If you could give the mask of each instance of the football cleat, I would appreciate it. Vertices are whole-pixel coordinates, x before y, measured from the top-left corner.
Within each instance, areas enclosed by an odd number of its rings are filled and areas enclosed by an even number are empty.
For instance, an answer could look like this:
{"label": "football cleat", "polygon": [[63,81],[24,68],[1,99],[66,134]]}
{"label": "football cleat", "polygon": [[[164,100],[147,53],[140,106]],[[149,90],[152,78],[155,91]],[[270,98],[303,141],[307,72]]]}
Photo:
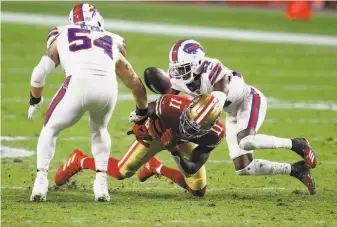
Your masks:
{"label": "football cleat", "polygon": [[138,179],[142,182],[146,181],[149,178],[154,175],[158,175],[157,170],[158,167],[159,169],[162,165],[162,164],[156,157],[152,157],[147,163],[145,163],[141,169],[138,174]]}
{"label": "football cleat", "polygon": [[308,190],[310,195],[314,195],[316,193],[315,190],[315,185],[313,177],[312,177],[310,169],[305,162],[304,160],[300,161],[291,165],[291,171],[290,176],[292,176],[300,180],[303,184],[307,186]]}
{"label": "football cleat", "polygon": [[88,157],[87,155],[78,150],[75,150],[70,156],[68,160],[62,165],[58,168],[55,178],[55,183],[58,187],[59,186],[63,185],[69,182],[70,178],[82,170],[82,166],[81,163],[84,159]]}
{"label": "football cleat", "polygon": [[30,199],[30,201],[37,202],[45,202],[46,200],[48,189],[48,183],[47,174],[38,172],[37,175],[33,188],[32,193]]}
{"label": "football cleat", "polygon": [[96,178],[95,182],[94,180],[93,192],[94,190],[95,201],[103,202],[107,202],[110,201],[110,197],[107,184],[106,175],[104,179],[104,177],[99,179]]}
{"label": "football cleat", "polygon": [[292,150],[296,152],[298,154],[304,159],[306,164],[311,168],[315,168],[317,163],[317,155],[316,153],[311,147],[308,140],[304,138],[294,138],[296,139],[292,139]]}

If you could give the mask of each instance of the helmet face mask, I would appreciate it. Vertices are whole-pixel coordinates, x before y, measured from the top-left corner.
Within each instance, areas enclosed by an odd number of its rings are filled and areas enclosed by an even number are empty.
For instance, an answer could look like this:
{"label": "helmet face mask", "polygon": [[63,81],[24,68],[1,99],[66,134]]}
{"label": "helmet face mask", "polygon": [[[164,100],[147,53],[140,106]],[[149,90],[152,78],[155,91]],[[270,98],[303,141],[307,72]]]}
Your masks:
{"label": "helmet face mask", "polygon": [[201,73],[201,68],[205,55],[204,49],[197,41],[193,40],[181,40],[174,44],[170,51],[169,58],[170,61],[169,66],[169,71],[170,77],[175,79],[180,80],[186,84],[190,83],[194,80],[194,76]]}
{"label": "helmet face mask", "polygon": [[189,83],[192,79],[193,81],[193,75],[190,63],[188,63],[180,66],[176,65],[170,65],[169,72],[170,77],[173,78],[180,80],[182,80],[186,83]]}
{"label": "helmet face mask", "polygon": [[204,94],[196,97],[192,101],[183,111],[180,117],[179,122],[179,132],[178,130],[179,136],[183,139],[195,139],[203,136],[210,132],[214,125],[218,120],[222,111],[222,107],[218,99],[213,96],[208,94]]}
{"label": "helmet face mask", "polygon": [[186,139],[193,139],[201,137],[205,135],[210,132],[211,128],[203,127],[195,122],[195,121],[189,119],[188,116],[188,111],[189,107],[186,107],[182,113],[182,114],[180,117],[179,130],[179,134],[181,138]]}

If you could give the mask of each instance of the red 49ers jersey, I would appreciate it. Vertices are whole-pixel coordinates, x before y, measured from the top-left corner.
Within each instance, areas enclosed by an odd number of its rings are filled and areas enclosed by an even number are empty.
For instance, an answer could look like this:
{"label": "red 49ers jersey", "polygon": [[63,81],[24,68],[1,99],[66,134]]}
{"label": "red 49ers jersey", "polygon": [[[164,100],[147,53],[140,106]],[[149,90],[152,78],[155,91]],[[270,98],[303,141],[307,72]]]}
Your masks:
{"label": "red 49ers jersey", "polygon": [[[177,95],[167,94],[162,96],[156,101],[156,105],[155,110],[156,115],[153,119],[152,123],[152,127],[155,132],[158,136],[161,136],[163,132],[167,129],[172,128],[172,132],[179,132],[179,127],[180,117],[182,113],[186,106],[187,106],[191,103],[191,99],[185,96]],[[206,146],[210,147],[214,147],[218,145],[222,140],[225,135],[225,129],[222,123],[219,120],[212,128],[210,132],[203,136],[196,139],[190,140],[189,141],[197,144]]]}

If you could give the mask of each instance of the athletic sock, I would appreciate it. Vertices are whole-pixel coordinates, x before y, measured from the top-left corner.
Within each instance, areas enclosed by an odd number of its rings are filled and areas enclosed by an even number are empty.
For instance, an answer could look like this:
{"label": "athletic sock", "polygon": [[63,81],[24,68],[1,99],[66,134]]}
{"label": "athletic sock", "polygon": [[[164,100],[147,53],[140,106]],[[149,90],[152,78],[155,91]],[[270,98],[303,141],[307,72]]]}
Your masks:
{"label": "athletic sock", "polygon": [[170,168],[166,166],[162,166],[160,174],[168,178],[181,187],[185,189],[189,189],[188,188],[183,175],[180,171],[172,168]]}
{"label": "athletic sock", "polygon": [[[108,161],[108,165],[107,174],[117,179],[121,178],[120,177],[120,173],[119,171],[118,164],[119,160],[115,159],[111,157],[110,157]],[[87,157],[87,158],[82,159],[81,163],[81,167],[84,169],[90,169],[94,171],[96,171],[95,162],[94,158]]]}
{"label": "athletic sock", "polygon": [[242,175],[275,175],[277,174],[290,175],[291,169],[291,164],[285,163],[272,162],[267,160],[259,159],[254,159],[250,164],[243,169],[236,171],[237,174]]}
{"label": "athletic sock", "polygon": [[88,157],[84,158],[81,161],[81,167],[84,169],[90,169],[96,171],[95,162],[94,158]]}
{"label": "athletic sock", "polygon": [[241,148],[246,150],[263,149],[269,149],[284,148],[291,149],[292,147],[292,143],[291,139],[283,138],[261,134],[257,134],[255,135],[251,135],[247,136],[240,141],[240,146]]}
{"label": "athletic sock", "polygon": [[115,178],[116,179],[121,179],[121,176],[118,165],[119,160],[114,158],[110,157],[108,161],[108,165],[107,174]]}

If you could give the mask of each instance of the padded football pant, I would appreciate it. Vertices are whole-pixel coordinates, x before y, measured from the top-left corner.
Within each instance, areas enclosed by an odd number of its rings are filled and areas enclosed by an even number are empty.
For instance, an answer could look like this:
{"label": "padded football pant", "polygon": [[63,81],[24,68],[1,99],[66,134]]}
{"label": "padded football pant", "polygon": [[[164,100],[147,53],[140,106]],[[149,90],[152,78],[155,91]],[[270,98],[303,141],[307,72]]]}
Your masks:
{"label": "padded football pant", "polygon": [[[120,160],[118,164],[119,169],[121,176],[125,178],[133,176],[140,167],[147,162],[160,151],[166,150],[165,148],[159,140],[155,140],[151,141],[145,141],[150,144],[149,149],[137,141],[134,141],[129,148],[127,152]],[[207,185],[206,172],[205,166],[202,166],[198,172],[193,175],[189,175],[184,172],[180,165],[180,161],[175,159],[178,166],[183,175],[186,182],[190,189],[197,191],[203,189]],[[193,150],[197,145],[189,142],[187,142],[179,145],[180,151],[187,158],[189,158]]]}
{"label": "padded football pant", "polygon": [[104,171],[107,169],[109,154],[110,154],[111,140],[108,132],[107,127],[116,104],[118,89],[116,79],[112,77],[88,75],[89,76],[68,76],[62,86],[55,95],[48,109],[43,127],[37,145],[37,169],[49,169],[50,162],[54,155],[57,137],[61,131],[73,125],[78,122],[85,112],[89,111],[89,126],[91,133],[92,141],[92,151],[95,158],[96,169]]}

